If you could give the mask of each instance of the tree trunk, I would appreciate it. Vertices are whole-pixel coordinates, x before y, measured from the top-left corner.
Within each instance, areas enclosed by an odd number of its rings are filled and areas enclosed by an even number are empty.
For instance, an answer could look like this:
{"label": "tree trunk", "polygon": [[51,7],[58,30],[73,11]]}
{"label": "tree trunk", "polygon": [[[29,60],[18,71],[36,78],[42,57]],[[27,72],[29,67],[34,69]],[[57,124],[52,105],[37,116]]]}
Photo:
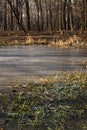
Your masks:
{"label": "tree trunk", "polygon": [[15,9],[10,0],[7,0],[7,1],[11,8],[13,13],[14,13],[16,19],[18,24],[24,32],[27,32],[23,25],[19,20],[19,14],[18,9]]}
{"label": "tree trunk", "polygon": [[83,0],[83,15],[82,13],[83,19],[82,17],[83,21],[82,19],[83,30],[86,30],[86,0]]}
{"label": "tree trunk", "polygon": [[43,23],[44,25],[43,20],[43,13],[42,6],[42,2],[43,1],[39,0],[40,9],[41,21],[41,28],[42,32],[44,30]]}
{"label": "tree trunk", "polygon": [[29,7],[30,9],[28,0],[24,1],[26,2],[26,14],[27,26],[27,31],[30,31],[31,30],[30,23],[30,14]]}
{"label": "tree trunk", "polygon": [[52,9],[51,5],[52,6],[50,1],[49,13],[50,21],[50,26],[51,32],[53,30],[53,26],[52,21],[53,17],[52,16]]}

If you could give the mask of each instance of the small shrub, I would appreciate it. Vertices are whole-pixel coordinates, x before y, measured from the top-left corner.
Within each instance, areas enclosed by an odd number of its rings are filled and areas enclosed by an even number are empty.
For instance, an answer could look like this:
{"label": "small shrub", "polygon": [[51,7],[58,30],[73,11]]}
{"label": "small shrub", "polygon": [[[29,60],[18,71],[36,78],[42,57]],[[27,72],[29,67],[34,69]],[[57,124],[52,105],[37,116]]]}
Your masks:
{"label": "small shrub", "polygon": [[35,42],[33,38],[31,37],[33,36],[27,36],[26,43],[26,44],[31,45]]}

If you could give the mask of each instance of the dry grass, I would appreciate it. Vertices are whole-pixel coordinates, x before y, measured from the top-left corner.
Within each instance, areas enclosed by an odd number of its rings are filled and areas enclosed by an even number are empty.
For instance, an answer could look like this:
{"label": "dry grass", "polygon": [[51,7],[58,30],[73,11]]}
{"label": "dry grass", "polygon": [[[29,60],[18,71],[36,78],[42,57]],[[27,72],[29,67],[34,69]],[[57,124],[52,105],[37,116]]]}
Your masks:
{"label": "dry grass", "polygon": [[63,33],[59,32],[55,32],[51,34],[50,32],[29,32],[29,34],[25,34],[22,32],[2,32],[0,35],[0,46],[15,45],[49,45],[56,46],[64,48],[68,48],[72,47],[79,48],[87,48],[87,32],[80,33],[78,32],[67,32]]}
{"label": "dry grass", "polygon": [[86,48],[87,46],[87,42],[81,41],[83,40],[79,37],[75,35],[71,36],[64,41],[64,40],[53,39],[53,41],[51,43],[52,46],[57,46],[66,48],[64,47],[72,47],[79,48],[77,47]]}
{"label": "dry grass", "polygon": [[28,35],[26,40],[26,44],[31,45],[35,43],[34,38],[33,40],[32,36]]}

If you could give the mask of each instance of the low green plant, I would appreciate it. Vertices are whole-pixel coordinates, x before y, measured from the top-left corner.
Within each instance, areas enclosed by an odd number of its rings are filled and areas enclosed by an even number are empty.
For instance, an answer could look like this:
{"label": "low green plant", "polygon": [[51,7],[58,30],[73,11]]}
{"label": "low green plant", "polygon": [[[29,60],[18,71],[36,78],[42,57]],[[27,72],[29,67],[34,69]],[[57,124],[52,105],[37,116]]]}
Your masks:
{"label": "low green plant", "polygon": [[[19,92],[19,87],[14,87],[13,90],[7,91],[9,92],[5,94],[0,97],[1,104],[0,113],[0,119],[6,120],[8,125],[9,124],[14,121],[17,125],[18,130],[23,130],[27,129],[32,130],[69,130],[67,126],[67,121],[82,120],[85,122],[87,118],[87,74],[82,73],[78,73],[74,74],[72,73],[66,74],[66,73],[61,76],[57,76],[56,79],[51,78],[46,79],[46,78],[40,80],[43,81],[38,83],[30,82],[25,84],[26,88],[25,86],[24,88],[22,84]],[[86,128],[85,124],[80,127],[79,126],[79,130],[85,130]]]}

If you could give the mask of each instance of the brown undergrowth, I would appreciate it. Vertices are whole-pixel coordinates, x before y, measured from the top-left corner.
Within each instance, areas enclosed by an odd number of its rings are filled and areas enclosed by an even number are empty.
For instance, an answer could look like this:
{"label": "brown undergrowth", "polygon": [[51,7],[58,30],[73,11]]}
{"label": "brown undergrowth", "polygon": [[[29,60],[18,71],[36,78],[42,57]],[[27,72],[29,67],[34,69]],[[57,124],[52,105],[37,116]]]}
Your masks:
{"label": "brown undergrowth", "polygon": [[15,32],[1,32],[0,35],[0,46],[15,45],[49,45],[61,47],[63,48],[63,47],[65,48],[66,47],[70,48],[68,47],[83,48],[87,48],[87,34],[86,30],[85,32],[76,31],[78,32],[63,32],[65,33],[57,32],[58,31],[54,32],[50,33],[51,32],[29,32],[28,34],[21,32],[17,32],[13,31]]}

